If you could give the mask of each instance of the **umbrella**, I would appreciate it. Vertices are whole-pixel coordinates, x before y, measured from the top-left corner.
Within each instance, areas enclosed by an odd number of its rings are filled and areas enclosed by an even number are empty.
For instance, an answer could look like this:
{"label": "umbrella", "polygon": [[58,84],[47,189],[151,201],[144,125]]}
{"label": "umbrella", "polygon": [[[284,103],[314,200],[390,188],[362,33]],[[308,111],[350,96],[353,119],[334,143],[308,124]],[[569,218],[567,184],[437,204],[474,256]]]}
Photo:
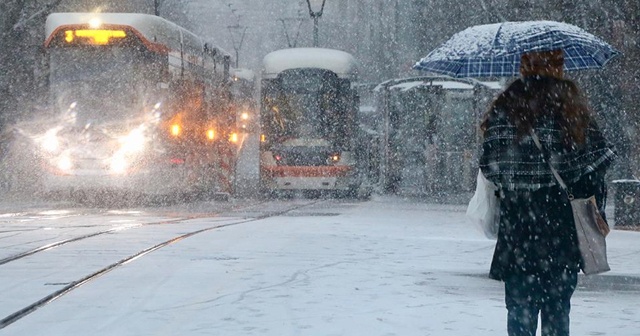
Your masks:
{"label": "umbrella", "polygon": [[467,77],[510,77],[519,75],[520,58],[523,53],[538,51],[546,51],[560,49],[564,51],[565,71],[600,68],[606,64],[610,59],[619,54],[613,47],[599,38],[574,25],[552,21],[521,21],[472,26],[452,36],[449,40],[416,63],[413,68],[460,78]]}

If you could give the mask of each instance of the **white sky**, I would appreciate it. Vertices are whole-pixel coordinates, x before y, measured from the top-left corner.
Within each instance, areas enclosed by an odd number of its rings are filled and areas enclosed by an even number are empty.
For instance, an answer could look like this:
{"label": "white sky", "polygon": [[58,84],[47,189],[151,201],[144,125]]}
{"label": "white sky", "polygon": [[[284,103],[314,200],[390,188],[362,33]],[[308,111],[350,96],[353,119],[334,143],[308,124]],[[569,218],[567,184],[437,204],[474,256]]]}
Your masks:
{"label": "white sky", "polygon": [[[0,331],[0,335],[119,335],[402,335],[507,335],[502,283],[487,278],[494,242],[485,238],[465,219],[465,206],[436,205],[390,197],[376,197],[367,203],[327,202],[280,216],[205,232],[185,239],[135,260],[75,290]],[[244,212],[233,218],[212,217],[192,219],[185,223],[142,226],[84,240],[0,266],[0,319],[73,281],[140,250],[184,233],[254,216],[255,212]],[[640,335],[640,232],[614,230],[608,238],[611,272],[586,278],[582,276],[573,300],[572,335]],[[163,209],[164,213],[84,212],[78,210],[41,213],[16,213],[9,204],[0,204],[0,259],[51,242],[110,227],[129,226],[171,217],[171,209]]]}

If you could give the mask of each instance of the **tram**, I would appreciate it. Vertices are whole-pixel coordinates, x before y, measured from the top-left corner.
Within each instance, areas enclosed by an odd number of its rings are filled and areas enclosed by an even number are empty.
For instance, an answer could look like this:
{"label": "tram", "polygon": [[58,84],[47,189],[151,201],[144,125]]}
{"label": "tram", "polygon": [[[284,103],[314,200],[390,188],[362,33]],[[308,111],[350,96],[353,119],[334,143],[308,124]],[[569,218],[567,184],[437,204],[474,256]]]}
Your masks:
{"label": "tram", "polygon": [[291,190],[316,192],[331,191],[347,195],[355,195],[363,184],[363,175],[359,169],[362,165],[357,156],[359,133],[357,122],[359,100],[355,85],[357,81],[357,63],[353,56],[343,51],[321,48],[291,48],[272,52],[264,56],[260,95],[261,108],[260,163],[260,180],[263,191],[268,192]]}
{"label": "tram", "polygon": [[47,17],[45,48],[49,65],[50,109],[46,117],[40,116],[20,125],[19,132],[31,141],[36,168],[41,169],[38,179],[44,191],[59,191],[120,190],[155,195],[194,193],[201,194],[232,193],[235,152],[233,134],[236,118],[231,106],[229,54],[174,23],[153,15],[126,13],[54,13]]}

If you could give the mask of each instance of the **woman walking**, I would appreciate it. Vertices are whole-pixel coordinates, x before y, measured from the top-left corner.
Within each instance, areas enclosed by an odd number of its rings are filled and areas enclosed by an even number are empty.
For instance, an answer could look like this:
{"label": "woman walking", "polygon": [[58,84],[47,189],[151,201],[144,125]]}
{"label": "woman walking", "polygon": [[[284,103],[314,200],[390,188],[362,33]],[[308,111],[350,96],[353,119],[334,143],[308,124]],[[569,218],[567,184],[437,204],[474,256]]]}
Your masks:
{"label": "woman walking", "polygon": [[[548,161],[556,168],[568,186],[569,191],[577,198],[594,195],[603,216],[606,197],[605,174],[615,155],[591,115],[586,100],[574,82],[563,78],[563,50],[523,54],[521,58],[521,78],[515,81],[494,101],[481,126],[484,133],[480,167],[484,176],[500,188],[500,227],[489,276],[505,282],[505,301],[508,312],[507,327],[509,336],[523,335],[535,336],[540,315],[543,336],[569,336],[570,299],[576,287],[581,261],[571,207],[566,194],[557,184],[548,165]],[[533,130],[542,144],[542,151],[537,147],[530,135]]]}

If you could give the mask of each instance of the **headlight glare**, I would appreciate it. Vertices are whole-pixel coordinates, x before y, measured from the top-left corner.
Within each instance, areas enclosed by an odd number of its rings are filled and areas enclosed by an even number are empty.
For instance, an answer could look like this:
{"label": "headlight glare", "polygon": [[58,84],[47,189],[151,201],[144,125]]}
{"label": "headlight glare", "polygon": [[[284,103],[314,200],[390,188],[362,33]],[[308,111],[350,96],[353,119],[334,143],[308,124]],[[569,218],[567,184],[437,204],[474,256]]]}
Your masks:
{"label": "headlight glare", "polygon": [[126,159],[122,156],[116,155],[118,156],[114,156],[111,160],[110,167],[111,172],[115,174],[120,174],[125,173],[128,167],[128,163]]}
{"label": "headlight glare", "polygon": [[70,158],[71,157],[65,156],[61,156],[57,161],[57,166],[60,170],[65,172],[71,170],[73,167],[73,163]]}

